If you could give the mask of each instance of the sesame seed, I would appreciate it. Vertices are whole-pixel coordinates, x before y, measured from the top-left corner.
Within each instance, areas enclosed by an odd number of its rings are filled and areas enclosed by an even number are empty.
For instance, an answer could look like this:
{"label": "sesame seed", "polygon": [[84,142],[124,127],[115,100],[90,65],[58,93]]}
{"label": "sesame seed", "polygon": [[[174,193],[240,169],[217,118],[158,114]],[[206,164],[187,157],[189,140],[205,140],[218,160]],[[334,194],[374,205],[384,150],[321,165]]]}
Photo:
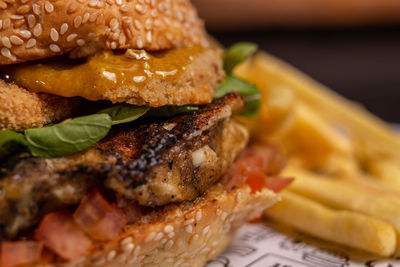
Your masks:
{"label": "sesame seed", "polygon": [[116,4],[120,6],[121,6],[122,2],[122,0],[116,0]]}
{"label": "sesame seed", "polygon": [[86,23],[89,19],[90,17],[90,13],[85,13],[82,20],[82,23]]}
{"label": "sesame seed", "polygon": [[127,259],[126,255],[122,254],[117,257],[117,262],[119,262],[121,264],[125,263],[126,259]]}
{"label": "sesame seed", "polygon": [[62,35],[66,33],[69,27],[67,23],[63,23],[60,28],[60,34]]}
{"label": "sesame seed", "polygon": [[97,7],[97,1],[90,1],[88,5],[90,6],[88,7]]}
{"label": "sesame seed", "polygon": [[53,4],[48,1],[45,1],[45,5],[44,5],[46,12],[51,13],[54,11],[54,7]]}
{"label": "sesame seed", "polygon": [[133,242],[133,238],[130,236],[125,238],[119,243],[122,245],[124,245],[129,244]]}
{"label": "sesame seed", "polygon": [[24,5],[20,6],[17,10],[17,14],[25,14],[29,12],[30,10],[30,6],[28,5]]}
{"label": "sesame seed", "polygon": [[169,240],[165,245],[165,249],[167,250],[171,248],[174,244],[174,241],[173,240]]}
{"label": "sesame seed", "polygon": [[146,77],[144,76],[134,76],[133,78],[134,82],[139,83],[140,83],[146,80]]}
{"label": "sesame seed", "polygon": [[116,255],[116,251],[114,250],[113,250],[109,252],[107,256],[107,260],[110,261],[114,259]]}
{"label": "sesame seed", "polygon": [[226,219],[228,215],[227,212],[223,212],[221,215],[221,216],[222,221],[226,221],[224,220]]}
{"label": "sesame seed", "polygon": [[178,260],[177,260],[173,266],[174,267],[178,267],[183,263],[184,259],[180,259]]}
{"label": "sesame seed", "polygon": [[135,10],[141,14],[144,14],[146,10],[146,9],[143,5],[137,4],[135,6]]}
{"label": "sesame seed", "polygon": [[92,22],[93,22],[97,19],[98,13],[96,13],[98,12],[94,13],[91,15],[90,16],[89,21]]}
{"label": "sesame seed", "polygon": [[67,12],[68,13],[70,14],[75,12],[77,9],[78,5],[74,2],[68,7]]}
{"label": "sesame seed", "polygon": [[154,239],[156,241],[158,241],[162,239],[164,235],[163,232],[159,232]]}
{"label": "sesame seed", "polygon": [[157,27],[161,26],[161,21],[158,19],[157,18],[154,22],[154,25]]}
{"label": "sesame seed", "polygon": [[220,216],[222,212],[223,211],[219,208],[217,208],[216,212],[217,216]]}
{"label": "sesame seed", "polygon": [[211,249],[208,247],[204,247],[200,252],[200,254],[207,254]]}
{"label": "sesame seed", "polygon": [[165,262],[169,262],[170,263],[174,261],[174,259],[172,258],[169,258],[165,259]]}
{"label": "sesame seed", "polygon": [[34,27],[34,26],[36,23],[36,18],[33,14],[29,14],[31,15],[28,15],[27,19],[28,23],[28,25],[30,28]]}
{"label": "sesame seed", "polygon": [[143,44],[144,45],[142,40],[140,36],[139,36],[136,42],[137,43],[137,47],[140,49],[143,48]]}
{"label": "sesame seed", "polygon": [[33,35],[37,37],[39,37],[42,33],[42,26],[39,22],[38,25],[37,23],[33,30]]}
{"label": "sesame seed", "polygon": [[136,258],[138,255],[140,251],[141,247],[139,246],[137,246],[134,251],[133,256],[134,257]]}
{"label": "sesame seed", "polygon": [[170,232],[168,235],[169,238],[173,238],[175,235],[175,233],[174,232]]}
{"label": "sesame seed", "polygon": [[199,221],[201,220],[202,216],[202,212],[200,209],[196,214],[196,220]]}
{"label": "sesame seed", "polygon": [[193,233],[193,229],[192,225],[189,225],[185,227],[185,231],[189,233]]}
{"label": "sesame seed", "polygon": [[10,37],[10,39],[11,43],[15,45],[22,45],[24,42],[22,39],[17,36],[13,35]]}
{"label": "sesame seed", "polygon": [[26,23],[24,18],[19,20],[14,21],[13,26],[15,29],[18,28],[19,28]]}
{"label": "sesame seed", "polygon": [[11,18],[13,20],[19,20],[25,18],[21,15],[11,15],[10,19]]}
{"label": "sesame seed", "polygon": [[115,32],[112,36],[113,41],[114,40],[118,40],[119,38],[120,33],[119,32]]}
{"label": "sesame seed", "polygon": [[1,54],[5,57],[10,58],[12,55],[9,49],[4,47],[1,49]]}
{"label": "sesame seed", "polygon": [[198,234],[194,234],[189,240],[189,245],[192,245],[193,244],[198,240],[199,236]]}
{"label": "sesame seed", "polygon": [[142,29],[143,27],[140,21],[138,20],[134,20],[135,26],[138,30]]}
{"label": "sesame seed", "polygon": [[1,1],[0,2],[0,8],[2,9],[6,9],[7,8],[7,4],[5,2]]}
{"label": "sesame seed", "polygon": [[75,28],[77,28],[81,25],[82,21],[82,17],[81,16],[77,16],[76,18],[75,16],[74,23]]}
{"label": "sesame seed", "polygon": [[3,46],[7,48],[11,48],[12,46],[10,40],[7,36],[3,36],[1,39]]}
{"label": "sesame seed", "polygon": [[76,42],[78,46],[82,46],[85,45],[85,40],[81,39],[78,39]]}
{"label": "sesame seed", "polygon": [[21,30],[19,33],[20,36],[26,39],[31,37],[32,35],[30,31],[26,30]]}
{"label": "sesame seed", "polygon": [[193,224],[195,221],[195,219],[191,218],[193,219],[186,220],[184,221],[184,225],[186,225]]}
{"label": "sesame seed", "polygon": [[66,39],[68,43],[69,42],[70,42],[74,40],[78,35],[75,33],[71,33],[73,34],[68,35]]}
{"label": "sesame seed", "polygon": [[164,228],[164,232],[167,233],[173,232],[174,228],[172,225],[166,225]]}
{"label": "sesame seed", "polygon": [[145,239],[145,242],[151,242],[154,238],[156,235],[156,233],[155,232],[151,232]]}
{"label": "sesame seed", "polygon": [[127,243],[129,244],[125,244],[122,248],[123,251],[127,254],[131,254],[134,248],[134,244],[132,243]]}
{"label": "sesame seed", "polygon": [[58,45],[54,44],[50,44],[50,46],[49,47],[52,52],[57,53],[61,51],[60,47]]}
{"label": "sesame seed", "polygon": [[210,226],[206,226],[203,230],[202,233],[203,235],[208,234],[206,233],[210,230]]}
{"label": "sesame seed", "polygon": [[3,24],[3,28],[4,30],[8,28],[11,24],[11,20],[9,18],[5,18],[7,19],[4,19]]}
{"label": "sesame seed", "polygon": [[242,200],[242,195],[240,191],[237,193],[236,200],[239,204]]}
{"label": "sesame seed", "polygon": [[39,5],[37,4],[32,4],[32,9],[34,13],[35,14],[39,16],[41,13],[41,9]]}
{"label": "sesame seed", "polygon": [[35,46],[36,44],[36,40],[32,38],[33,39],[29,39],[26,44],[25,47],[27,48],[31,48]]}
{"label": "sesame seed", "polygon": [[148,43],[151,43],[152,41],[152,34],[149,30],[149,32],[147,32],[146,39]]}
{"label": "sesame seed", "polygon": [[126,2],[126,4],[122,5],[120,9],[122,12],[128,12],[129,10],[129,6]]}
{"label": "sesame seed", "polygon": [[126,38],[125,34],[121,33],[123,34],[120,34],[119,38],[119,42],[121,46],[125,45],[126,41]]}
{"label": "sesame seed", "polygon": [[51,28],[50,33],[50,38],[55,42],[57,42],[59,38],[59,34],[57,30],[55,28]]}
{"label": "sesame seed", "polygon": [[113,41],[110,46],[111,49],[114,50],[117,48],[117,43],[114,41]]}

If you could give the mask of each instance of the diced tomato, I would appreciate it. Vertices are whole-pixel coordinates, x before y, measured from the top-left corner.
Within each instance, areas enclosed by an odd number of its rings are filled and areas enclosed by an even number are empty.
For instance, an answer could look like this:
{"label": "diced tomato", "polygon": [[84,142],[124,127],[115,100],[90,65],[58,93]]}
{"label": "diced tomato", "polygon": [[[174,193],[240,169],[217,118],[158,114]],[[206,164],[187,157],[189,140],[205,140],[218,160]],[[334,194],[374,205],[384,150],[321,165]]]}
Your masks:
{"label": "diced tomato", "polygon": [[130,200],[127,199],[120,195],[117,195],[117,200],[118,206],[123,212],[127,219],[127,222],[131,224],[136,222],[141,218],[145,211],[144,208],[135,203]]}
{"label": "diced tomato", "polygon": [[98,190],[93,190],[83,200],[74,214],[74,218],[78,225],[92,238],[98,240],[111,240],[116,238],[124,226],[128,221],[120,209],[116,205],[112,205],[100,194]]}
{"label": "diced tomato", "polygon": [[267,188],[277,193],[294,181],[294,178],[290,178],[274,177],[267,177],[267,182],[266,180],[267,186]]}
{"label": "diced tomato", "polygon": [[252,193],[254,193],[260,191],[264,188],[268,187],[266,174],[258,172],[260,173],[247,174],[247,178],[246,183],[247,184],[250,186]]}
{"label": "diced tomato", "polygon": [[263,162],[263,165],[264,173],[268,175],[275,175],[281,171],[287,163],[283,153],[280,148],[276,145],[267,145],[269,146],[261,145],[256,145],[251,148],[251,149],[255,155],[257,155],[262,158]]}
{"label": "diced tomato", "polygon": [[61,257],[68,260],[75,260],[85,255],[89,252],[91,245],[91,241],[74,221],[71,215],[67,212],[54,212],[46,215],[40,224],[35,236],[36,239],[43,242],[46,247]]}
{"label": "diced tomato", "polygon": [[33,241],[19,241],[15,242],[3,242],[1,245],[1,267],[12,267],[20,265],[32,264],[38,261],[40,258],[43,247],[43,245],[41,242]]}
{"label": "diced tomato", "polygon": [[271,147],[257,146],[243,151],[235,163],[230,168],[227,172],[226,177],[231,180],[227,181],[226,189],[229,191],[236,187],[239,187],[246,183],[251,187],[253,193],[261,190],[264,188],[269,188],[275,192],[279,191],[294,179],[274,177],[268,177],[269,173],[277,174],[284,165],[284,161],[276,147]]}

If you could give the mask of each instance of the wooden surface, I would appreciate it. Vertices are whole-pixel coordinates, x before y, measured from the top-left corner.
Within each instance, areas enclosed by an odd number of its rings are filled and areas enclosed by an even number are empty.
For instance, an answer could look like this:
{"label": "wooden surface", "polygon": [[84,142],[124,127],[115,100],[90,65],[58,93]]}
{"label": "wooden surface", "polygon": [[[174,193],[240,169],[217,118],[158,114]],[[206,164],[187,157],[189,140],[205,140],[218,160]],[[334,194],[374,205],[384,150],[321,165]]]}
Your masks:
{"label": "wooden surface", "polygon": [[212,32],[214,36],[226,46],[239,41],[250,41],[258,43],[261,48],[274,55],[279,57],[297,67],[319,81],[350,99],[360,102],[371,111],[387,121],[400,123],[400,26],[388,28],[368,28],[309,30],[263,30],[240,32]]}

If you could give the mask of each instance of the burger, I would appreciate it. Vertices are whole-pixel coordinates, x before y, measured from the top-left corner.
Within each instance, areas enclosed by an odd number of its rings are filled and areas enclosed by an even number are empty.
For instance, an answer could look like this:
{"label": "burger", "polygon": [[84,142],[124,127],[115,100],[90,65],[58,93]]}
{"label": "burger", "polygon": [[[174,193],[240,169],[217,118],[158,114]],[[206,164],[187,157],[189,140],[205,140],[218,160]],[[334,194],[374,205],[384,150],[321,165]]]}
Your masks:
{"label": "burger", "polygon": [[277,147],[246,147],[250,136],[245,128],[233,116],[254,116],[259,105],[259,93],[254,86],[232,76],[232,68],[255,50],[251,44],[240,44],[225,52],[208,38],[202,22],[188,0],[40,0],[0,0],[0,25],[0,234],[2,267],[25,266],[201,266],[226,248],[235,230],[244,223],[259,217],[261,212],[279,199],[276,192],[290,181],[276,177],[285,162]]}

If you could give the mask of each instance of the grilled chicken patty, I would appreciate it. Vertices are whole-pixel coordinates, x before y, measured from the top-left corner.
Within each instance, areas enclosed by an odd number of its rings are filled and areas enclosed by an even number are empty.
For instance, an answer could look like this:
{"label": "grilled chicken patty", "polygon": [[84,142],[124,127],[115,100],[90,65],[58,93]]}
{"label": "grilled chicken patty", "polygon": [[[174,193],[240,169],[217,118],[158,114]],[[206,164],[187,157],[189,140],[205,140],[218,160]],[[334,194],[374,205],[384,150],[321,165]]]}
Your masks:
{"label": "grilled chicken patty", "polygon": [[28,155],[20,155],[1,164],[0,175],[0,240],[6,238],[14,238],[20,231],[36,224],[44,214],[50,211],[79,203],[90,188],[94,186],[115,192],[146,206],[153,206],[193,199],[200,195],[219,179],[247,143],[248,133],[243,127],[231,119],[232,114],[241,109],[244,101],[236,94],[231,94],[202,107],[199,111],[189,115],[184,115],[161,122],[145,123],[136,122],[113,129],[109,136],[93,147],[82,153],[54,159],[34,158]]}

